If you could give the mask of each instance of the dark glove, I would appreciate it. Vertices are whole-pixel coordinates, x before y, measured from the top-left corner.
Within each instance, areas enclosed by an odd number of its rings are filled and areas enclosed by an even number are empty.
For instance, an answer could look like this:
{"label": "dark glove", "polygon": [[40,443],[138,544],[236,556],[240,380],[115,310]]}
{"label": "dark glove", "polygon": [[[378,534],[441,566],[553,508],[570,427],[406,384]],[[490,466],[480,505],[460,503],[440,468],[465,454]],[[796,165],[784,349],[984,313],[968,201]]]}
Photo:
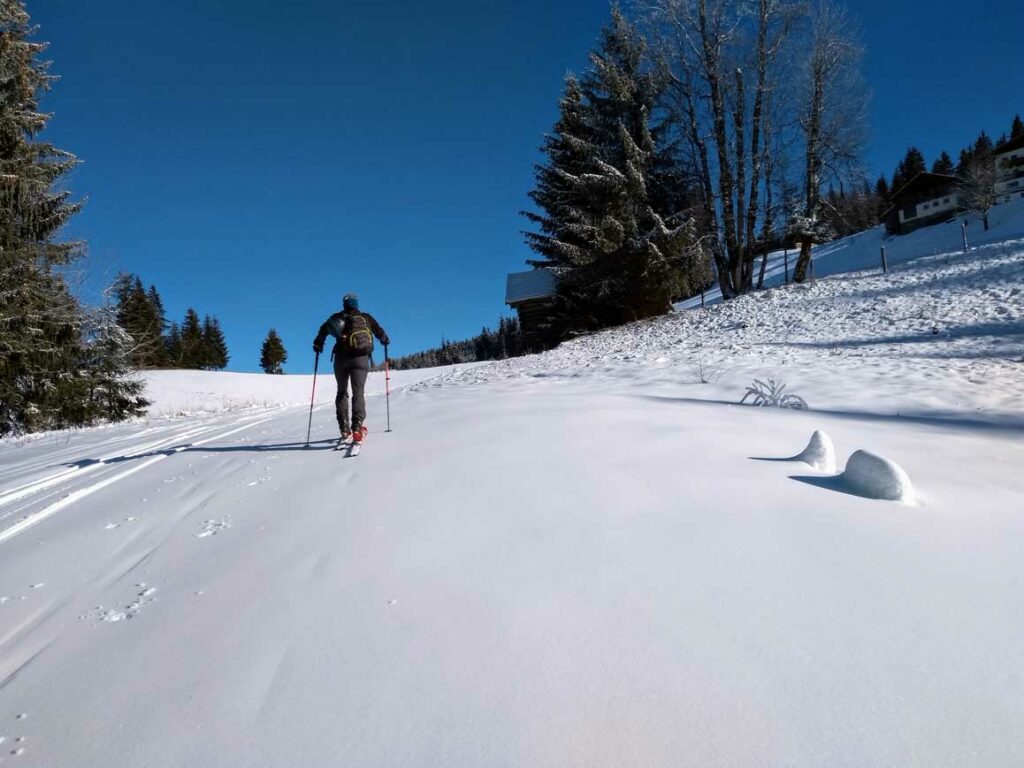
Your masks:
{"label": "dark glove", "polygon": [[318,355],[322,353],[324,346],[323,342],[318,342],[314,341],[313,348],[314,352]]}

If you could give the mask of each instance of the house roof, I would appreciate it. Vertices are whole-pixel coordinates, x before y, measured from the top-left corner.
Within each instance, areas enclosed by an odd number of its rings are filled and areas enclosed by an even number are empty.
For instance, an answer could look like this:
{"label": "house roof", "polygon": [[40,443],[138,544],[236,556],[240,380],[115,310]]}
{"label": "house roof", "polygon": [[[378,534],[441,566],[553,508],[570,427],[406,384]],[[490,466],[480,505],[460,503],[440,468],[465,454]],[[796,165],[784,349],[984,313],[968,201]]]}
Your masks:
{"label": "house roof", "polygon": [[507,278],[505,303],[511,305],[528,300],[554,297],[557,290],[557,279],[552,271],[543,268],[522,272],[508,274]]}
{"label": "house roof", "polygon": [[893,199],[897,199],[901,196],[914,192],[921,188],[936,187],[947,185],[954,186],[958,184],[958,180],[956,176],[942,174],[938,174],[927,172],[920,172],[892,195]]}

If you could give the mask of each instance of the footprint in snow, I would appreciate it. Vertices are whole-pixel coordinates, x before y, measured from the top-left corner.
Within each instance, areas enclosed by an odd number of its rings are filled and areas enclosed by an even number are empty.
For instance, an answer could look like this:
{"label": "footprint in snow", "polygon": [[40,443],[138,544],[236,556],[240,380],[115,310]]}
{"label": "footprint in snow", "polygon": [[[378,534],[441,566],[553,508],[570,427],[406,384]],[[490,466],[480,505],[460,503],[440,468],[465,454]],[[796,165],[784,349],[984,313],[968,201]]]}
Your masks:
{"label": "footprint in snow", "polygon": [[113,623],[132,619],[146,606],[156,600],[153,596],[156,591],[156,587],[150,587],[143,582],[135,586],[142,589],[133,601],[121,609],[107,609],[102,606],[96,606],[90,611],[78,618],[97,620],[107,623]]}
{"label": "footprint in snow", "polygon": [[208,520],[203,523],[203,526],[199,533],[196,534],[197,538],[204,538],[212,536],[230,527],[230,519],[226,518],[218,520]]}

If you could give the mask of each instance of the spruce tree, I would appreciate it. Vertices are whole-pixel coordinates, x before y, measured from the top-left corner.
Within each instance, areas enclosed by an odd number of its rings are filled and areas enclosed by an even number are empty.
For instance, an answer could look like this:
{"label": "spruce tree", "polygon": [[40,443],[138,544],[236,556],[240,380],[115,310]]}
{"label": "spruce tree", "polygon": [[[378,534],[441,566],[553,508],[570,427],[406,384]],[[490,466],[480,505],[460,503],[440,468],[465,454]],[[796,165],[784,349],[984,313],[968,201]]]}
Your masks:
{"label": "spruce tree", "polygon": [[1018,113],[1014,118],[1012,124],[1009,138],[1012,140],[1016,139],[1024,135],[1024,121]]}
{"label": "spruce tree", "polygon": [[198,369],[204,367],[207,357],[204,346],[203,333],[199,317],[195,310],[189,306],[186,312],[181,328],[181,344],[180,363],[181,367],[189,369]]}
{"label": "spruce tree", "polygon": [[560,116],[551,133],[545,137],[541,151],[548,157],[546,163],[535,165],[535,189],[528,194],[542,213],[524,212],[524,216],[536,225],[541,232],[524,232],[528,246],[544,258],[528,262],[535,266],[570,267],[586,260],[587,244],[580,229],[579,215],[587,200],[575,181],[592,167],[594,157],[599,151],[595,144],[595,132],[589,124],[591,116],[585,104],[578,80],[572,74],[566,78],[563,97],[560,102]]}
{"label": "spruce tree", "polygon": [[183,349],[181,329],[178,323],[171,321],[165,340],[165,345],[167,365],[171,367],[183,367]]}
{"label": "spruce tree", "polygon": [[147,297],[151,310],[155,333],[158,342],[152,356],[151,364],[156,367],[165,367],[167,363],[167,345],[164,333],[167,328],[166,314],[162,300],[155,286],[151,284],[147,292]]}
{"label": "spruce tree", "polygon": [[131,378],[133,339],[118,322],[116,310],[111,307],[100,307],[87,311],[84,333],[84,343],[82,351],[81,368],[86,372],[88,396],[81,403],[81,423],[90,423],[104,418],[117,421],[141,414],[149,403],[142,395],[144,384],[139,380]]}
{"label": "spruce tree", "polygon": [[74,155],[38,138],[51,116],[40,111],[39,98],[55,81],[41,57],[47,45],[29,40],[34,30],[21,0],[0,0],[0,434],[83,425],[100,418],[118,418],[141,406],[136,386],[114,375],[108,382],[109,391],[136,404],[108,411],[99,403],[90,403],[90,389],[94,387],[102,349],[90,346],[88,317],[69,290],[61,270],[84,254],[84,242],[56,240],[57,234],[80,208],[62,184],[66,174],[78,164]]}
{"label": "spruce tree", "polygon": [[983,129],[979,135],[972,149],[975,157],[980,157],[990,155],[994,147],[993,141]]}
{"label": "spruce tree", "polygon": [[891,188],[893,194],[897,193],[906,184],[919,174],[927,170],[925,159],[920,150],[915,147],[910,147],[905,156],[898,165],[893,177]]}
{"label": "spruce tree", "polygon": [[224,336],[218,320],[214,317],[206,315],[203,322],[202,339],[202,367],[211,370],[221,370],[227,366],[229,356]]}
{"label": "spruce tree", "polygon": [[947,152],[943,151],[933,164],[931,172],[937,174],[952,175],[955,171],[955,166],[951,158]]}
{"label": "spruce tree", "polygon": [[137,368],[160,367],[165,359],[164,350],[162,308],[155,305],[138,276],[123,274],[118,276],[114,289],[117,300],[117,321],[127,332],[132,339],[131,364]]}
{"label": "spruce tree", "polygon": [[883,215],[891,205],[891,195],[889,186],[884,174],[879,176],[875,186],[875,194],[877,202],[876,221],[880,221]]}
{"label": "spruce tree", "polygon": [[699,289],[710,276],[707,259],[697,247],[693,222],[680,215],[684,206],[666,121],[654,117],[665,83],[645,61],[645,40],[614,6],[611,23],[603,29],[599,49],[590,53],[591,68],[579,82],[569,78],[561,105],[561,116],[543,148],[548,158],[536,171],[537,186],[531,196],[543,213],[527,216],[541,227],[540,233],[527,233],[527,244],[560,269],[559,293],[569,326],[587,328],[620,323],[666,312],[672,300]]}
{"label": "spruce tree", "polygon": [[281,339],[274,328],[270,328],[261,348],[260,365],[266,374],[284,374],[283,365],[287,360],[287,353]]}

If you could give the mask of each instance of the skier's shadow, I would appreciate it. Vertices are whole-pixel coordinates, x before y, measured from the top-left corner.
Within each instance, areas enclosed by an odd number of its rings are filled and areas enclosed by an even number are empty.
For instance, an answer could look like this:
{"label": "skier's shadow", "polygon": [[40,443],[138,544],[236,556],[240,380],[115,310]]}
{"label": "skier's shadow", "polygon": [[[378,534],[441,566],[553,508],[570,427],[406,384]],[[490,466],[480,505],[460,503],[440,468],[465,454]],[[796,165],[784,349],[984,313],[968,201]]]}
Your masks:
{"label": "skier's shadow", "polygon": [[167,456],[179,453],[214,453],[316,451],[333,450],[338,440],[326,438],[312,441],[308,444],[304,442],[225,446],[195,446],[188,442],[177,446],[170,446],[149,452],[99,459],[84,459],[54,466],[62,466],[79,469],[100,463],[107,464],[114,464],[161,456]]}

